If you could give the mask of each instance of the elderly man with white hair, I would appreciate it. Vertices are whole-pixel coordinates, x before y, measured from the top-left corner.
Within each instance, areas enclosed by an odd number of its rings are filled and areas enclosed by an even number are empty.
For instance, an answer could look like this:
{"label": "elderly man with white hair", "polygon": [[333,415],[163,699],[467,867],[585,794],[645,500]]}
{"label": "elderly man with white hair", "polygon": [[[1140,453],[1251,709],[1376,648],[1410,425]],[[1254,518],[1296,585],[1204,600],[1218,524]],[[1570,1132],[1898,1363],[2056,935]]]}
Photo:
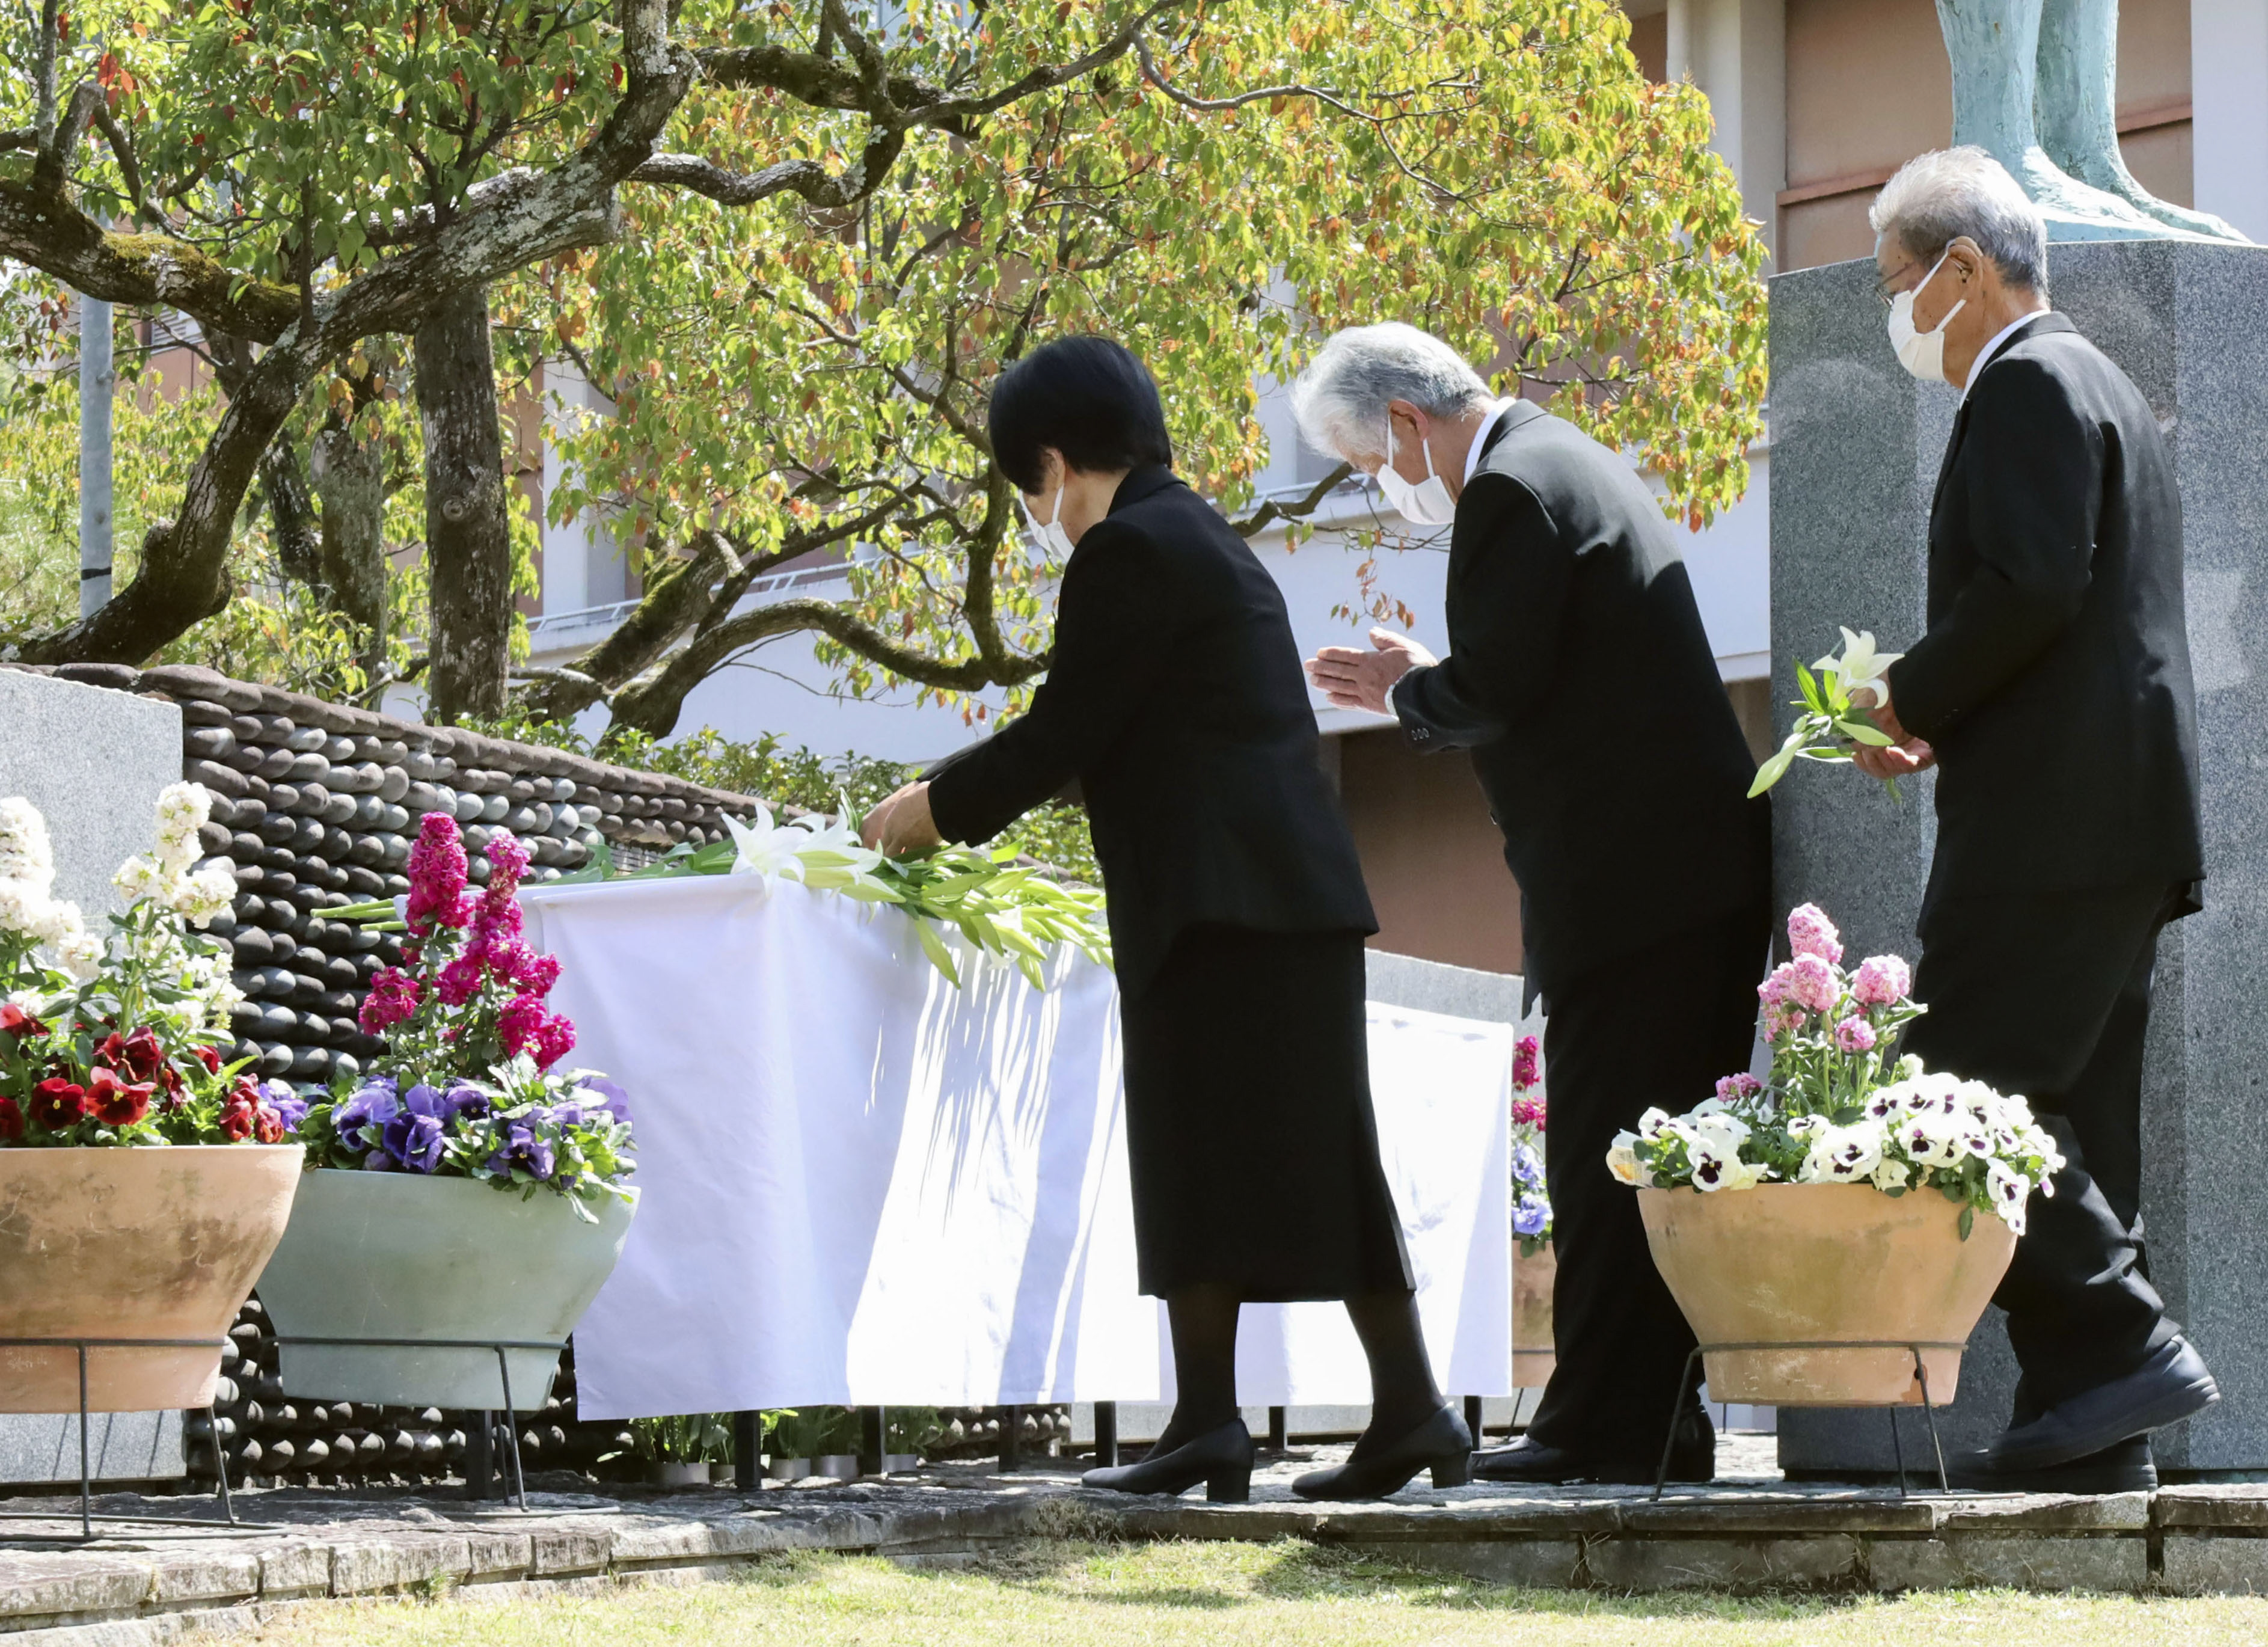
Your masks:
{"label": "elderly man with white hair", "polygon": [[1676,1114],[1708,1098],[1718,1079],[1747,1069],[1769,929],[1769,811],[1746,795],[1756,768],[1727,696],[1669,527],[1656,500],[1622,457],[1535,404],[1493,399],[1472,367],[1442,340],[1393,323],[1338,332],[1293,386],[1294,408],[1308,440],[1374,474],[1405,519],[1452,527],[1446,593],[1450,656],[1438,662],[1406,636],[1373,629],[1371,650],[1325,648],[1308,667],[1334,703],[1395,714],[1417,749],[1469,748],[1522,894],[1525,973],[1545,997],[1550,1097],[1546,1166],[1554,1210],[1556,1371],[1524,1439],[1475,1459],[1475,1474],[1502,1482],[1652,1482],[1668,1443],[1672,1479],[1706,1482],[1713,1472],[1713,1434],[1695,1393],[1679,1390],[1693,1335],[1652,1263],[1635,1197],[1603,1165],[1611,1138],[1655,1106]]}
{"label": "elderly man with white hair", "polygon": [[2161,926],[2198,908],[2203,868],[2193,692],[2184,620],[2180,498],[2156,416],[2134,384],[2047,303],[2046,239],[2041,215],[2008,173],[1979,148],[1921,155],[1891,179],[1871,210],[1890,342],[1908,371],[1962,391],[1928,524],[1927,631],[1892,668],[1875,718],[1897,745],[1860,754],[1863,768],[1888,778],[1936,766],[1937,846],[1920,921],[1916,995],[1929,1006],[1905,1043],[1930,1065],[2027,1097],[2068,1161],[2032,1201],[2012,1265],[1997,1294],[2022,1372],[2011,1428],[1962,1472],[1973,1484],[2083,1491],[2134,1490],[2157,1483],[2148,1434],[2217,1400],[2215,1383],[2149,1284],[2141,1238],[2139,1101],[2153,967]]}

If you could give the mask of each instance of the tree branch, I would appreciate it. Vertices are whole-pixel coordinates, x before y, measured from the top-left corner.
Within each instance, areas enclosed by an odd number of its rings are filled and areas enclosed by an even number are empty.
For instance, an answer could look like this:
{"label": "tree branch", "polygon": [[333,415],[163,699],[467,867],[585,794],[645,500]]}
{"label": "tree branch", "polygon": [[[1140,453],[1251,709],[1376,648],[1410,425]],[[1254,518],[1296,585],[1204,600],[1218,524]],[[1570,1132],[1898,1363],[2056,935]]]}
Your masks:
{"label": "tree branch", "polygon": [[1285,504],[1271,498],[1243,520],[1230,522],[1232,528],[1242,537],[1249,538],[1277,519],[1302,518],[1314,511],[1336,488],[1354,472],[1352,465],[1342,462],[1300,498]]}

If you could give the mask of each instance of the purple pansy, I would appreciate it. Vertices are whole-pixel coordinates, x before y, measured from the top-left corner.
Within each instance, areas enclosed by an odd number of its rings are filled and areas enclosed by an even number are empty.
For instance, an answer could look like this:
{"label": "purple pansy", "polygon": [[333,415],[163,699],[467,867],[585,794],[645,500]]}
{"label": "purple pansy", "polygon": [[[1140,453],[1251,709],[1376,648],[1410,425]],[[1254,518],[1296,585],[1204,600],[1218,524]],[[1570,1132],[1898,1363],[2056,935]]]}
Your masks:
{"label": "purple pansy", "polygon": [[487,1164],[491,1171],[505,1175],[514,1170],[524,1171],[538,1180],[549,1180],[555,1169],[555,1157],[551,1143],[522,1121],[514,1121],[507,1126],[503,1148],[494,1154]]}
{"label": "purple pansy", "polygon": [[1525,1237],[1534,1237],[1542,1235],[1550,1218],[1550,1208],[1548,1199],[1533,1192],[1522,1195],[1513,1218],[1513,1228],[1516,1234]]}
{"label": "purple pansy", "polygon": [[406,1169],[423,1173],[431,1173],[440,1162],[445,1145],[445,1129],[438,1116],[405,1108],[387,1124],[383,1136],[383,1150]]}

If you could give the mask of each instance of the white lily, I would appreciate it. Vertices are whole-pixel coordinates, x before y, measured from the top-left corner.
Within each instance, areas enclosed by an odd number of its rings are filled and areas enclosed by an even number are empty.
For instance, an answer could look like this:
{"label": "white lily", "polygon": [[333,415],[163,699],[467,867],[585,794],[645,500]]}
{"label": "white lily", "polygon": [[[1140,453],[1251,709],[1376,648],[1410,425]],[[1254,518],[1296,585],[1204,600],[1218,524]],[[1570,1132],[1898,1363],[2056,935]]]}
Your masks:
{"label": "white lily", "polygon": [[1904,654],[1879,652],[1873,631],[1855,632],[1839,625],[1845,646],[1840,658],[1830,655],[1814,664],[1815,670],[1832,671],[1846,697],[1865,687],[1874,692],[1874,702],[1880,703],[1888,696],[1887,670]]}
{"label": "white lily", "polygon": [[777,827],[769,808],[758,803],[753,823],[744,823],[726,813],[724,819],[737,849],[730,873],[761,877],[768,894],[780,879],[804,881],[806,871],[799,853],[808,843],[805,832]]}
{"label": "white lily", "polygon": [[840,814],[823,821],[814,813],[798,820],[793,827],[807,834],[809,839],[797,849],[806,859],[826,853],[841,863],[829,862],[828,867],[845,868],[857,876],[873,872],[883,861],[883,853],[865,846],[850,827],[846,816]]}

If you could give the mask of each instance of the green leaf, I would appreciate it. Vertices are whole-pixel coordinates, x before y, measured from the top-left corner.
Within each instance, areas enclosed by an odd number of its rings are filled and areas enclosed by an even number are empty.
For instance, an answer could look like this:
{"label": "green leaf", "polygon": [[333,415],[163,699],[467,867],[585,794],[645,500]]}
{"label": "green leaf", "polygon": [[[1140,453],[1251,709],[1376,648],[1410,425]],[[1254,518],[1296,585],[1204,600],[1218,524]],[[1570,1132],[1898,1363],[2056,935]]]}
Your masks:
{"label": "green leaf", "polygon": [[1852,718],[1837,720],[1835,726],[1839,732],[1859,743],[1876,747],[1895,746],[1896,741],[1871,723]]}
{"label": "green leaf", "polygon": [[1964,1241],[1970,1239],[1973,1229],[1976,1210],[1972,1203],[1962,1207],[1958,1222],[1958,1231],[1960,1239]]}
{"label": "green leaf", "polygon": [[924,952],[939,971],[957,989],[961,987],[961,981],[949,949],[944,942],[936,926],[930,921],[916,917],[915,923],[917,933]]}
{"label": "green leaf", "polygon": [[1805,703],[1814,714],[1824,716],[1829,712],[1817,680],[1808,666],[1800,661],[1795,665],[1798,685]]}

